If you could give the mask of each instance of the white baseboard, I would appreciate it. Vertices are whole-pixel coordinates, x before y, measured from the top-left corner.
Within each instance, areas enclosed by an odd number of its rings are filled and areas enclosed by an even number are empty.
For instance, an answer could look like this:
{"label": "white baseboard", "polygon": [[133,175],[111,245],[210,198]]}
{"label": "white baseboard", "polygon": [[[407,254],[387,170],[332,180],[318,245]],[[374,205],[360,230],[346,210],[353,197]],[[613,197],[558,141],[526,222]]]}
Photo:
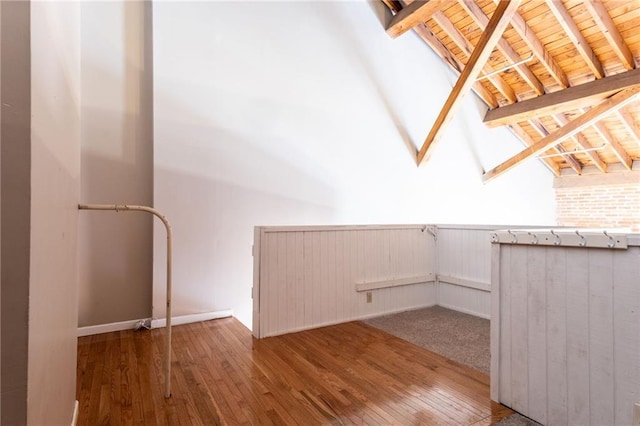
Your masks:
{"label": "white baseboard", "polygon": [[78,337],[80,337],[111,332],[115,331],[119,331],[132,329],[143,319],[137,319],[135,320],[131,320],[119,322],[90,326],[80,327],[78,329]]}
{"label": "white baseboard", "polygon": [[[138,319],[126,321],[91,326],[79,327],[78,330],[78,337],[86,336],[110,332],[134,329],[137,324],[142,320],[149,320],[147,319]],[[177,325],[222,318],[233,316],[233,310],[224,310],[222,311],[209,312],[180,316],[176,316],[172,318],[172,325]],[[158,328],[166,326],[166,319],[163,318],[159,319],[151,319],[151,328]]]}
{"label": "white baseboard", "polygon": [[439,303],[437,305],[445,308],[467,314],[477,317],[490,320],[490,314],[483,313],[472,310],[462,307],[454,305]]}
{"label": "white baseboard", "polygon": [[[233,310],[221,310],[223,311],[208,312],[188,315],[180,316],[176,316],[172,317],[172,325],[179,325],[210,320],[229,317],[233,316]],[[151,328],[158,328],[165,327],[166,323],[165,317],[160,319],[153,319],[151,322]]]}
{"label": "white baseboard", "polygon": [[79,401],[75,399],[73,415],[72,417],[71,426],[76,426],[77,424],[78,417],[79,413]]}

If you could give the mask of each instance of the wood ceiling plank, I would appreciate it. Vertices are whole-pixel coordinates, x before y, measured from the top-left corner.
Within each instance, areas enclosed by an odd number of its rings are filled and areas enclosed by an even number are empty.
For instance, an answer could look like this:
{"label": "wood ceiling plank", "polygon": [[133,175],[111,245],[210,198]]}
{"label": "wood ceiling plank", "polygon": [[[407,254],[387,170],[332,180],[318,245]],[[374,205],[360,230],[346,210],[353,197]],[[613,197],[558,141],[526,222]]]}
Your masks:
{"label": "wood ceiling plank", "polygon": [[[589,157],[589,158],[600,171],[604,173],[607,171],[607,164],[600,158],[599,154],[595,151],[586,151],[585,155]],[[590,149],[595,148],[582,133],[578,133],[571,138],[575,142],[583,149]],[[561,126],[566,125],[569,121],[564,114],[556,114],[551,117]]]}
{"label": "wood ceiling plank", "polygon": [[607,115],[635,101],[640,93],[640,87],[636,86],[619,92],[565,125],[509,159],[487,172],[483,176],[483,181],[487,182],[495,178],[532,157],[537,156],[552,147],[573,136],[586,127],[593,125]]}
{"label": "wood ceiling plank", "polygon": [[605,74],[601,63],[582,34],[571,16],[561,1],[553,0],[546,0],[547,5],[554,15],[559,23],[563,28],[566,34],[580,54],[597,79],[604,78]]}
{"label": "wood ceiling plank", "polygon": [[562,88],[570,87],[570,85],[567,75],[558,65],[547,49],[544,46],[536,35],[519,13],[515,13],[510,24],[529,47],[534,55],[546,69],[551,76]]}
{"label": "wood ceiling plank", "polygon": [[[464,36],[442,12],[438,12],[433,15],[433,19],[460,49],[464,55],[468,58],[472,55],[474,48],[470,41]],[[517,98],[513,89],[498,75],[493,75],[487,78],[506,99],[511,103],[517,102]],[[487,74],[493,72],[493,68],[487,64],[481,69]]]}
{"label": "wood ceiling plank", "polygon": [[397,13],[392,19],[386,29],[387,34],[392,37],[395,38],[410,30],[419,24],[425,22],[436,12],[444,7],[451,0],[430,0],[426,1],[418,0],[411,3],[399,11]]}
{"label": "wood ceiling plank", "polygon": [[437,118],[430,132],[418,153],[417,160],[418,165],[427,158],[429,153],[441,137],[447,125],[461,105],[463,100],[475,83],[475,79],[486,62],[495,46],[522,0],[503,0],[499,4],[475,48],[473,53],[458,79],[443,108]]}
{"label": "wood ceiling plank", "polygon": [[[558,145],[551,148],[554,152],[558,154],[562,154],[563,158],[572,169],[578,174],[582,174],[582,167],[580,163],[572,154],[568,153],[566,149],[562,145]],[[544,137],[548,136],[550,132],[544,124],[538,119],[532,119],[528,121],[532,127],[536,130],[540,136]]]}
{"label": "wood ceiling plank", "polygon": [[532,118],[554,114],[594,105],[609,95],[615,92],[640,85],[640,68],[593,81],[541,96],[502,107],[493,109],[488,111],[483,121],[489,128],[528,120]]}
{"label": "wood ceiling plank", "polygon": [[[473,1],[459,0],[459,4],[465,9],[474,20],[481,30],[485,31],[489,20],[482,9]],[[543,85],[540,81],[527,66],[526,64],[520,64],[514,68],[531,88],[539,95],[545,94],[545,90]],[[502,36],[497,43],[497,48],[513,63],[519,62],[523,59]]]}
{"label": "wood ceiling plank", "polygon": [[635,68],[635,60],[630,50],[609,14],[606,7],[602,1],[585,0],[584,4],[598,25],[614,51],[622,62],[625,68],[629,70]]}

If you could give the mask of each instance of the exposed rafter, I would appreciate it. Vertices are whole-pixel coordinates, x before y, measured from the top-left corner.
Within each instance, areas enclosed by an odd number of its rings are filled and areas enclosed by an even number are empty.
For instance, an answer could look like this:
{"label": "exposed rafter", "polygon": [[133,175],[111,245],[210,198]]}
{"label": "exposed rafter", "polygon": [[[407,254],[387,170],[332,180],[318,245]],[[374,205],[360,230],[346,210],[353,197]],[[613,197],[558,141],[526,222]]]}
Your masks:
{"label": "exposed rafter", "polygon": [[[529,47],[534,55],[547,70],[552,78],[563,88],[569,87],[570,85],[567,75],[559,66],[554,59],[519,13],[515,13],[512,19],[511,25]],[[500,0],[493,0],[496,2]]]}
{"label": "exposed rafter", "polygon": [[559,23],[563,28],[568,37],[573,43],[582,57],[597,79],[603,78],[605,74],[601,63],[580,31],[562,2],[557,0],[546,0],[546,4],[553,13]]}
{"label": "exposed rafter", "polygon": [[485,124],[492,127],[523,121],[542,116],[581,108],[594,105],[611,94],[624,89],[640,85],[640,69],[636,69],[598,80],[572,87],[566,89],[488,111],[484,119]]}
{"label": "exposed rafter", "polygon": [[613,49],[620,59],[626,69],[630,70],[635,68],[635,61],[632,53],[611,18],[602,0],[585,0],[584,4],[597,24],[601,28],[604,35]]}
{"label": "exposed rafter", "polygon": [[[564,159],[577,174],[582,174],[582,167],[580,164],[572,154],[568,153],[566,149],[560,145],[558,145],[551,148],[557,155],[562,155]],[[545,137],[549,135],[550,133],[546,126],[538,119],[533,119],[528,122],[537,131],[540,136]]]}
{"label": "exposed rafter", "polygon": [[635,141],[640,148],[640,129],[631,116],[627,112],[623,110],[619,110],[617,113],[623,124],[629,134]]}
{"label": "exposed rafter", "polygon": [[[621,145],[611,134],[603,122],[599,121],[599,122],[594,123],[594,127],[598,133],[607,144],[612,150],[616,156],[627,170],[631,170],[632,164],[632,160]],[[586,112],[588,110],[582,110]]]}
{"label": "exposed rafter", "polygon": [[482,180],[486,182],[504,173],[514,167],[530,158],[538,155],[568,138],[576,134],[585,128],[594,124],[609,114],[616,111],[632,102],[636,100],[640,91],[640,87],[635,87],[620,92],[607,99],[597,106],[537,142],[484,174]]}
{"label": "exposed rafter", "polygon": [[[487,27],[489,20],[480,7],[475,2],[463,0],[459,0],[460,5],[465,9],[474,20],[481,30],[485,31]],[[526,64],[521,64],[515,67],[515,69],[520,75],[531,87],[535,91],[537,95],[541,95],[545,93],[544,86],[528,67]],[[523,59],[507,41],[501,36],[497,43],[497,47],[500,52],[513,63],[519,62]]]}
{"label": "exposed rafter", "polygon": [[[581,149],[590,150],[585,152],[585,153],[599,170],[604,173],[607,171],[607,164],[600,158],[599,154],[595,151],[591,151],[594,147],[587,139],[582,133],[579,132],[570,138],[569,138],[579,145]],[[553,116],[554,120],[561,126],[566,125],[569,121],[564,114],[557,114]]]}
{"label": "exposed rafter", "polygon": [[[521,140],[526,147],[533,145],[535,142],[524,130],[522,127],[516,124],[507,126],[511,131],[515,135]],[[542,163],[556,176],[561,176],[559,165],[549,158],[541,159]]]}
{"label": "exposed rafter", "polygon": [[521,0],[504,0],[499,3],[486,29],[483,33],[469,61],[463,70],[429,134],[418,153],[417,158],[418,165],[427,157],[430,150],[439,140],[446,126],[450,121],[475,82],[476,77],[486,62],[495,46],[519,5]]}
{"label": "exposed rafter", "polygon": [[400,10],[392,19],[386,29],[387,34],[394,38],[399,36],[410,30],[420,23],[423,23],[442,7],[448,0],[426,0],[428,1],[417,0]]}
{"label": "exposed rafter", "polygon": [[[433,19],[464,53],[468,58],[472,55],[474,48],[470,41],[466,38],[442,12],[438,12],[433,15]],[[512,88],[498,75],[493,75],[487,77],[502,95],[511,103],[518,101],[516,95]],[[494,71],[492,67],[487,64],[485,64],[482,69],[486,74],[491,73]]]}

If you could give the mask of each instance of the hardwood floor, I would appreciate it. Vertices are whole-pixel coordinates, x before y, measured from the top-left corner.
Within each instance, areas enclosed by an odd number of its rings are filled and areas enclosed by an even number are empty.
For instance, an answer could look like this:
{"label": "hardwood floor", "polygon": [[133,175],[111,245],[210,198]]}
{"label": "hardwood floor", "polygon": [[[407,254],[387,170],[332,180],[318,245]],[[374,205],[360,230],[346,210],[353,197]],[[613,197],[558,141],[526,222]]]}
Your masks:
{"label": "hardwood floor", "polygon": [[256,341],[237,319],[228,318],[173,327],[172,398],[163,398],[162,358],[163,330],[116,332],[79,338],[77,391],[80,404],[79,425],[118,424],[173,425],[256,424],[309,424],[489,425],[512,413],[509,409],[489,401],[489,377],[360,322],[354,322]]}

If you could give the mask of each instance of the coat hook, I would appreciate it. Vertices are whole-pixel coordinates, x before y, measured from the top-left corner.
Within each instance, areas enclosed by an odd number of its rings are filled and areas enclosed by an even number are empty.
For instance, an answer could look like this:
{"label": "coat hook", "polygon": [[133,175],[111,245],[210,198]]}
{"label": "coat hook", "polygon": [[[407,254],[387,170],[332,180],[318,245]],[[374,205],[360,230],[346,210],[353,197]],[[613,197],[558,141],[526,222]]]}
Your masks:
{"label": "coat hook", "polygon": [[555,233],[554,230],[550,230],[550,233],[555,236],[554,245],[558,246],[562,243],[561,242],[560,236]]}
{"label": "coat hook", "polygon": [[491,242],[493,243],[497,243],[499,242],[499,238],[497,233],[491,233]]}
{"label": "coat hook", "polygon": [[514,244],[518,243],[517,242],[517,235],[510,230],[506,231],[511,235],[512,235],[511,243]]}
{"label": "coat hook", "polygon": [[608,248],[612,248],[615,247],[616,242],[614,238],[614,237],[609,235],[605,229],[603,232],[605,236],[609,237],[609,241],[607,245]]}
{"label": "coat hook", "polygon": [[577,236],[579,236],[581,239],[581,241],[577,244],[581,247],[585,247],[587,243],[586,244],[586,239],[584,235],[580,234],[578,230],[575,231],[575,232]]}
{"label": "coat hook", "polygon": [[528,232],[528,233],[532,238],[531,244],[533,245],[537,245],[538,244],[538,240],[537,235],[531,232]]}

